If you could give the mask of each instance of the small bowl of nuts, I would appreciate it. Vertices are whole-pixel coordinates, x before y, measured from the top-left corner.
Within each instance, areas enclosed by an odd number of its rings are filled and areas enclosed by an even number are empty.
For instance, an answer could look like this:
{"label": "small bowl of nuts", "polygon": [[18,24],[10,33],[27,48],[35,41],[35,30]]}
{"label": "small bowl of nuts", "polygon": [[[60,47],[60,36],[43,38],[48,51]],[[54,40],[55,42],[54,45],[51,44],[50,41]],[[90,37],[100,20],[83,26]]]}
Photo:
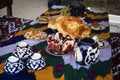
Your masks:
{"label": "small bowl of nuts", "polygon": [[25,38],[32,40],[45,40],[47,36],[47,33],[43,31],[37,30],[33,30],[26,32],[24,35]]}

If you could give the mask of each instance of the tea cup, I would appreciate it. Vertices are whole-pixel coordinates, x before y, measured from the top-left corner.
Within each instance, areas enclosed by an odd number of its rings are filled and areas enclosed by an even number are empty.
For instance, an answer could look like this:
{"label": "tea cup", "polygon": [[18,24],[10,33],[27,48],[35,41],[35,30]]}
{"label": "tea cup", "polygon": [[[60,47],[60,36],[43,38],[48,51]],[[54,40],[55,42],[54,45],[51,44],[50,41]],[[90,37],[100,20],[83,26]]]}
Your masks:
{"label": "tea cup", "polygon": [[33,53],[31,46],[26,42],[22,41],[20,42],[19,42],[13,52],[13,56],[17,57],[21,59],[25,59],[32,55]]}
{"label": "tea cup", "polygon": [[40,53],[34,53],[27,61],[26,66],[29,68],[27,69],[35,70],[39,70],[46,66],[45,60],[44,59],[41,55]]}
{"label": "tea cup", "polygon": [[10,56],[6,61],[4,67],[5,72],[13,74],[19,73],[21,71],[25,68],[24,63],[18,58],[14,56]]}

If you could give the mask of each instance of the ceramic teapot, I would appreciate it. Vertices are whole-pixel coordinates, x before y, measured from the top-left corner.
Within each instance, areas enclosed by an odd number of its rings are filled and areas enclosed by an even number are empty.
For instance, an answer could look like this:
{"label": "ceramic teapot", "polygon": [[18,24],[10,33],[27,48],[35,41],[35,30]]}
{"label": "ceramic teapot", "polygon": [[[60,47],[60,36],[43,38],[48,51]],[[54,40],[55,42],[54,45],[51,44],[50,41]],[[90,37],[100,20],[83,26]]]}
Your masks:
{"label": "ceramic teapot", "polygon": [[76,62],[82,65],[86,65],[85,66],[94,64],[99,60],[98,56],[99,58],[99,53],[100,53],[98,45],[98,37],[96,36],[92,37],[94,38],[87,37],[79,40],[77,44],[76,44],[74,49],[73,52],[73,53],[75,57]]}

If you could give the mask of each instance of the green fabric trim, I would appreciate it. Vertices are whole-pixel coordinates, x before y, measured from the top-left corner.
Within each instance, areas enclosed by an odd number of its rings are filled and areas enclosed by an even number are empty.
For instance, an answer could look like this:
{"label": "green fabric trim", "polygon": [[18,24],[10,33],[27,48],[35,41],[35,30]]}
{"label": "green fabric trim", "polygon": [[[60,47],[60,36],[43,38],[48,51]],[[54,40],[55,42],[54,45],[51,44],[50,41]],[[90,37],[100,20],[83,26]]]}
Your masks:
{"label": "green fabric trim", "polygon": [[[63,70],[59,71],[56,70],[56,67],[59,65],[54,65],[53,68],[53,73],[56,78],[60,78],[63,74],[64,73],[64,69]],[[64,64],[63,66],[62,64],[63,68],[64,68]]]}
{"label": "green fabric trim", "polygon": [[[51,55],[46,53],[47,54],[44,54],[45,59],[47,66],[53,66],[53,73],[56,78],[60,78],[63,74],[64,70],[64,61],[63,61],[62,57],[58,57],[54,56]],[[57,66],[62,66],[63,68],[61,71],[58,71],[56,70]]]}
{"label": "green fabric trim", "polygon": [[[104,76],[102,77],[106,76],[106,74],[110,73],[110,71],[112,67],[111,58],[110,60],[102,62],[100,61],[94,65],[93,65],[88,69],[87,69],[83,67],[82,66],[79,70],[75,69],[72,69],[74,68],[70,65],[69,64],[65,65],[64,76],[65,74],[65,80],[96,80],[94,79],[98,76],[96,75]],[[89,71],[91,71],[95,73],[96,74],[92,77],[89,77],[88,74]]]}
{"label": "green fabric trim", "polygon": [[41,27],[40,24],[41,23],[37,23],[33,25],[28,25],[23,28],[23,30],[26,30],[30,28],[37,28]]}
{"label": "green fabric trim", "polygon": [[79,76],[78,74],[79,79],[87,80],[91,80],[90,79],[88,76],[88,70],[85,68],[81,67],[78,71]]}
{"label": "green fabric trim", "polygon": [[65,77],[65,80],[76,80],[74,77],[74,72],[73,67],[68,64],[66,66],[65,64],[65,69],[64,73]]}
{"label": "green fabric trim", "polygon": [[100,61],[94,65],[91,66],[89,70],[93,71],[97,74],[95,75],[100,75],[104,77],[105,75],[106,77],[106,74],[110,73],[110,71],[112,68],[112,59],[105,61],[104,62]]}
{"label": "green fabric trim", "polygon": [[45,41],[43,42],[41,42],[36,45],[32,46],[32,49],[34,49],[38,51],[40,51],[41,49],[41,51],[45,49],[47,45],[47,42]]}
{"label": "green fabric trim", "polygon": [[5,62],[8,57],[11,56],[11,53],[8,53],[8,54],[1,56],[0,57],[0,63],[3,62]]}

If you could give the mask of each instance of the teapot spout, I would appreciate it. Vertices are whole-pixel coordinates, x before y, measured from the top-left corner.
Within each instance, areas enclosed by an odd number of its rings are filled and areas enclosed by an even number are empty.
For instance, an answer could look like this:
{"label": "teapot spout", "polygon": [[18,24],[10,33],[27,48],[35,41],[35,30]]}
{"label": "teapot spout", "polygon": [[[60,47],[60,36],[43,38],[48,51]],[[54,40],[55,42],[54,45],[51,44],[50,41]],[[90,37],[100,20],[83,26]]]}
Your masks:
{"label": "teapot spout", "polygon": [[82,54],[79,47],[76,47],[74,50],[75,53],[74,54],[75,58],[77,62],[81,62],[83,59]]}

